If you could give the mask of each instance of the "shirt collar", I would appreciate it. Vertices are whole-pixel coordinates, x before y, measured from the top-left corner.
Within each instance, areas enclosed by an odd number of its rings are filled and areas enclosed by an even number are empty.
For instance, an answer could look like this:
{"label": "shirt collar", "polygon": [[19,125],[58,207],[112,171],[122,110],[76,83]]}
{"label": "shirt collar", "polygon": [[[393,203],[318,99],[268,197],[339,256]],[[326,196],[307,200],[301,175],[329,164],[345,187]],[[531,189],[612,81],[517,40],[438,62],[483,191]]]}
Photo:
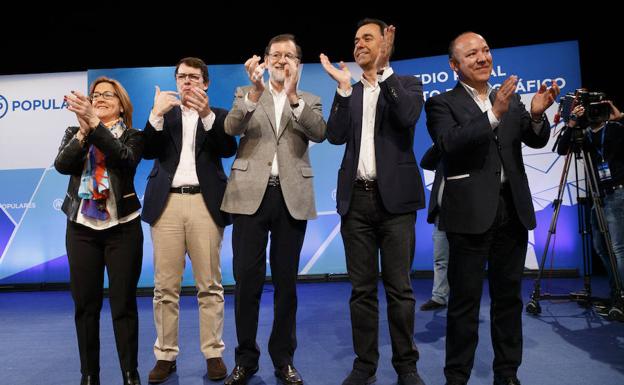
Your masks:
{"label": "shirt collar", "polygon": [[281,96],[285,94],[285,90],[283,88],[281,92],[276,91],[272,84],[272,83],[269,79],[269,91],[274,97],[277,96]]}
{"label": "shirt collar", "polygon": [[365,89],[366,88],[370,88],[371,90],[375,90],[378,86],[379,84],[377,80],[374,84],[370,83],[362,74],[361,79],[360,79]]}
{"label": "shirt collar", "polygon": [[197,111],[191,108],[187,107],[183,105],[181,105],[181,110],[184,115],[188,115],[197,114]]}
{"label": "shirt collar", "polygon": [[[473,99],[479,99],[479,95],[477,90],[476,89],[461,81],[460,82],[462,86],[463,86]],[[489,83],[487,84],[488,88],[486,94],[486,98],[489,99],[490,95],[493,90],[493,87]]]}

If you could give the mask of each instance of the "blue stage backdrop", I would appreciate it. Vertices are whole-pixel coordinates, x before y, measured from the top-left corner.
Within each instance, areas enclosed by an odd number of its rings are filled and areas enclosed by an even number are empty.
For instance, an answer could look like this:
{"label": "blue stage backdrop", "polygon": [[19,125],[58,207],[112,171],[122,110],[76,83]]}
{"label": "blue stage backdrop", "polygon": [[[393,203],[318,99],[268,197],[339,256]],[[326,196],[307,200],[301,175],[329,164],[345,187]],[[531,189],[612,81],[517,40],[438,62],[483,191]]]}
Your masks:
{"label": "blue stage backdrop", "polygon": [[[0,160],[0,208],[0,284],[9,284],[69,281],[64,244],[65,217],[57,208],[65,193],[68,177],[57,174],[51,166],[65,127],[52,127],[54,139],[47,138],[47,162],[43,168],[13,166],[6,158],[7,151],[17,157],[30,157],[32,152],[12,153],[10,141],[2,140],[3,149]],[[336,175],[345,148],[325,143],[311,145],[310,155],[315,173],[314,181],[319,218],[309,222],[300,265],[301,275],[337,274],[346,272],[340,229],[340,219],[335,210]],[[519,75],[518,92],[527,106],[541,83],[555,80],[565,93],[578,88],[581,84],[577,42],[564,42],[493,50],[494,66],[491,82],[495,87],[510,75]],[[552,211],[550,204],[556,195],[564,159],[551,152],[555,132],[560,126],[554,127],[551,142],[541,150],[523,148],[539,227],[531,233],[526,265],[529,269],[537,268],[536,256],[541,257]],[[89,70],[87,74],[89,83],[99,76],[108,76],[119,80],[127,89],[135,108],[135,126],[141,129],[147,119],[153,102],[154,86],[158,85],[163,90],[175,90],[174,67]],[[577,233],[576,209],[572,193],[575,181],[569,180],[556,238],[556,258],[552,264],[555,269],[581,268],[580,239]],[[446,55],[391,62],[395,73],[415,75],[423,81],[426,98],[453,88],[457,80],[455,75],[449,68]],[[249,84],[242,64],[228,65],[209,65],[210,81],[209,94],[211,105],[230,109],[236,86]],[[318,63],[303,64],[300,88],[321,96],[326,119],[337,87]],[[426,223],[425,210],[419,212],[416,226],[417,240],[413,270],[432,270],[432,226]],[[139,286],[153,286],[153,270],[152,249],[149,227],[144,224],[145,239],[143,268]],[[231,226],[225,232],[222,249],[223,284],[233,284],[232,265]],[[417,125],[414,148],[418,160],[432,143],[427,131],[424,110]],[[135,182],[141,198],[152,161],[142,161]],[[19,121],[12,121],[13,127],[8,127],[0,117],[0,134],[6,130],[20,130]],[[423,171],[428,198],[434,173]],[[185,271],[183,285],[194,285],[191,271],[189,265]],[[60,82],[58,94],[53,96],[62,103],[62,94],[70,91],[66,84]],[[355,81],[360,79],[361,70],[353,63],[348,63]],[[0,90],[0,116],[3,110],[2,102],[12,114],[10,101],[4,102],[3,86]],[[71,123],[73,119],[71,112],[47,109],[47,114],[64,114]],[[37,138],[16,135],[18,141],[37,141]],[[557,105],[546,111],[551,123]],[[233,159],[223,160],[228,174]],[[335,57],[334,61],[348,59]],[[4,81],[0,76],[0,87]]]}

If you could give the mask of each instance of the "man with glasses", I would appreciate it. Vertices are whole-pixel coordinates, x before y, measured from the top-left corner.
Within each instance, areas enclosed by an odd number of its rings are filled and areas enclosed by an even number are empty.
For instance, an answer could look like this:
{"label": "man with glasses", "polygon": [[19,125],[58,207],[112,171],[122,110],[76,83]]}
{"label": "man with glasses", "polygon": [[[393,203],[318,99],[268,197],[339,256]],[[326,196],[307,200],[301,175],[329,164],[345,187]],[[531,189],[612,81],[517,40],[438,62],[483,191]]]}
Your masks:
{"label": "man with glasses", "polygon": [[156,86],[154,105],[145,128],[146,147],[142,157],[155,160],[146,188],[142,218],[151,225],[154,256],[154,291],[153,306],[157,337],[154,348],[157,363],[148,376],[151,383],[164,382],[176,368],[176,358],[179,352],[178,341],[179,298],[185,263],[185,254],[189,255],[198,292],[201,350],[207,360],[207,375],[210,380],[224,379],[228,372],[222,359],[224,345],[222,340],[224,303],[220,266],[220,251],[224,227],[232,222],[230,216],[219,210],[228,178],[224,173],[221,159],[235,154],[237,147],[235,139],[225,134],[223,125],[227,110],[211,107],[206,92],[209,82],[207,65],[199,58],[184,58],[177,64],[175,72],[177,91],[162,91]]}
{"label": "man with glasses", "polygon": [[[266,274],[266,251],[269,232],[271,234],[270,265],[274,291],[274,321],[268,348],[275,368],[275,375],[286,385],[299,385],[304,382],[293,364],[296,341],[295,325],[297,304],[296,285],[300,253],[304,239],[307,221],[316,217],[313,187],[313,174],[308,155],[309,141],[320,143],[325,139],[326,124],[323,120],[320,97],[297,90],[301,50],[292,35],[284,34],[271,39],[266,49],[263,63],[256,54],[244,64],[252,85],[237,89],[233,106],[225,121],[225,131],[231,135],[240,135],[240,147],[233,165],[222,207],[224,211],[234,214],[232,236],[234,277],[236,281],[235,296],[235,313],[238,344],[236,351],[236,366],[224,383],[228,385],[243,385],[258,370],[259,350],[256,340],[261,293]],[[268,67],[269,81],[266,86],[262,76]]]}

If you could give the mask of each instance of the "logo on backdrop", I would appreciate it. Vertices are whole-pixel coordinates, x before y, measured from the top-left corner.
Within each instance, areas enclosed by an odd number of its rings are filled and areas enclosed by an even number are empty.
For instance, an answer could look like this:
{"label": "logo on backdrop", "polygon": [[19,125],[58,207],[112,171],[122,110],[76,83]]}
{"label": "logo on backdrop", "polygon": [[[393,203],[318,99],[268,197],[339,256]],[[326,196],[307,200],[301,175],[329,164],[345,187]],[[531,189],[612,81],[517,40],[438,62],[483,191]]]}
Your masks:
{"label": "logo on backdrop", "polygon": [[43,110],[61,110],[67,108],[67,103],[62,100],[58,100],[50,98],[46,99],[35,99],[13,100],[10,105],[7,99],[2,95],[0,95],[0,118],[2,118],[6,115],[10,108],[11,111],[26,112],[31,112]]}
{"label": "logo on backdrop", "polygon": [[53,201],[52,206],[55,210],[59,211],[62,209],[63,199],[58,198]]}
{"label": "logo on backdrop", "polygon": [[4,96],[0,95],[0,118],[4,117],[6,114],[8,110],[8,102],[6,98]]}
{"label": "logo on backdrop", "polygon": [[0,203],[0,208],[5,209],[27,209],[25,208],[31,209],[36,208],[36,203],[34,202],[11,202],[7,203]]}

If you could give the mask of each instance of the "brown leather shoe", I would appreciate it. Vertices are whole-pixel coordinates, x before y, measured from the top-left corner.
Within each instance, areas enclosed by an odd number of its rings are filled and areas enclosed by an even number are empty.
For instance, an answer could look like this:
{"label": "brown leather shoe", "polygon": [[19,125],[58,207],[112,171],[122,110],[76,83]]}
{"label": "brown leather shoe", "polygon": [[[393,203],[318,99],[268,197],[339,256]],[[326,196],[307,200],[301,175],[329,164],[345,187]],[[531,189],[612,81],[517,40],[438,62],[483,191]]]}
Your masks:
{"label": "brown leather shoe", "polygon": [[150,371],[148,379],[149,383],[160,383],[166,381],[172,373],[176,371],[176,360],[172,361],[158,360],[155,365],[153,369]]}
{"label": "brown leather shoe", "polygon": [[207,367],[207,375],[209,379],[214,381],[224,379],[227,375],[227,369],[225,363],[221,357],[217,357],[213,358],[206,359]]}

